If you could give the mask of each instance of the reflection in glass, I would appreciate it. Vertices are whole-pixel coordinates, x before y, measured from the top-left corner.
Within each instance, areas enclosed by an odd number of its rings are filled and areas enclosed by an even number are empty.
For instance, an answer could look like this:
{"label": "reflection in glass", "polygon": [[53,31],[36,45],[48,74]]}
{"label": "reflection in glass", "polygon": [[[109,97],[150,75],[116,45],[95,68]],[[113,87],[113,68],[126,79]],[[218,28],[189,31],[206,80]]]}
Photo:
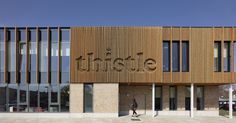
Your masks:
{"label": "reflection in glass", "polygon": [[204,110],[204,88],[202,86],[198,86],[197,89],[197,110]]}
{"label": "reflection in glass", "polygon": [[155,91],[155,109],[156,111],[161,110],[162,110],[162,86],[156,86]]}
{"label": "reflection in glass", "polygon": [[19,54],[18,52],[19,56],[18,60],[19,64],[20,80],[21,83],[25,83],[26,82],[25,78],[26,70],[26,43],[25,34],[26,36],[25,30],[21,30],[17,33],[20,33],[18,34],[19,38],[18,36],[19,44]]}
{"label": "reflection in glass", "polygon": [[40,55],[39,60],[39,65],[40,79],[40,83],[48,83],[47,80],[47,67],[48,63],[47,65],[48,57],[47,58],[48,54],[48,49],[47,36],[47,32],[46,28],[45,30],[41,29],[43,30],[40,30],[40,36],[39,51]]}
{"label": "reflection in glass", "polygon": [[163,41],[163,71],[165,72],[169,72],[170,70],[170,42],[168,41]]}
{"label": "reflection in glass", "polygon": [[93,112],[93,84],[84,84],[84,112]]}
{"label": "reflection in glass", "polygon": [[69,88],[69,84],[61,84],[60,89],[61,98],[60,96],[61,100],[60,104],[61,102],[61,112],[69,112],[69,95],[70,91]]}
{"label": "reflection in glass", "polygon": [[215,41],[214,46],[214,71],[216,72],[220,72],[221,70],[221,42],[219,41]]}
{"label": "reflection in glass", "polygon": [[28,85],[26,84],[20,84],[19,87],[19,103],[18,101],[19,107],[19,112],[28,112],[28,107],[27,109],[28,103]]}
{"label": "reflection in glass", "polygon": [[170,86],[169,93],[170,91],[170,98],[169,102],[170,100],[169,105],[170,110],[176,110],[177,108],[177,102],[176,95],[177,97],[176,90],[176,86]]}
{"label": "reflection in glass", "polygon": [[15,45],[16,47],[15,43],[16,45],[15,40],[15,31],[14,29],[10,29],[7,34],[8,34],[7,50],[8,56],[7,54],[8,60],[7,58],[8,64],[7,69],[9,73],[8,76],[9,74],[8,78],[9,77],[8,79],[10,83],[16,83],[15,76],[16,64],[15,57],[16,59],[16,54],[15,50],[16,52]]}
{"label": "reflection in glass", "polygon": [[36,35],[36,31],[33,29],[32,28],[29,32],[29,65],[30,79],[30,83],[37,83],[36,80],[36,64],[37,50]]}
{"label": "reflection in glass", "polygon": [[185,110],[190,110],[191,109],[190,106],[190,90],[191,92],[190,88],[191,90],[190,86],[186,86],[185,93]]}
{"label": "reflection in glass", "polygon": [[38,91],[38,85],[36,84],[30,84],[29,87],[29,112],[42,112],[42,108],[39,107],[39,101],[38,98],[39,100]]}
{"label": "reflection in glass", "polygon": [[64,83],[69,83],[69,65],[70,49],[70,43],[68,42],[61,42],[61,82]]}
{"label": "reflection in glass", "polygon": [[17,84],[8,84],[8,91],[9,95],[8,106],[8,111],[11,112],[17,112],[17,88],[18,88]]}
{"label": "reflection in glass", "polygon": [[224,72],[229,72],[230,70],[230,41],[225,41],[224,44]]}
{"label": "reflection in glass", "polygon": [[49,90],[49,86],[45,84],[46,85],[40,85],[39,87],[40,101],[40,105],[39,109],[40,107],[39,112],[48,112],[48,97],[49,99],[48,94]]}
{"label": "reflection in glass", "polygon": [[7,92],[7,85],[5,84],[0,84],[0,112],[6,112],[7,111],[7,107],[6,103],[7,105],[7,99],[6,101],[7,97],[7,94],[6,96]]}
{"label": "reflection in glass", "polygon": [[175,72],[179,72],[180,60],[179,52],[180,50],[179,46],[179,42],[177,41],[173,41],[172,46],[172,71]]}

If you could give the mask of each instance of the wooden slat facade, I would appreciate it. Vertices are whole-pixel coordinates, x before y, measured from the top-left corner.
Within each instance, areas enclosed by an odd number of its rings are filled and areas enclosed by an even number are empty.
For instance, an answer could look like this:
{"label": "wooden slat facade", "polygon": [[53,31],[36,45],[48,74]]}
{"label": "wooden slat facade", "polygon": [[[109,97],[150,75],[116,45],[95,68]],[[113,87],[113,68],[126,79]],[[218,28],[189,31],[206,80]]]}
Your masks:
{"label": "wooden slat facade", "polygon": [[[71,40],[70,63],[70,81],[76,83],[112,82],[125,83],[141,83],[184,84],[190,83],[203,84],[218,84],[235,83],[236,77],[234,70],[234,48],[234,41],[236,41],[236,34],[235,27],[71,27]],[[170,53],[172,56],[172,41],[180,41],[180,72],[172,72],[172,57],[170,57],[170,72],[163,72],[162,69],[162,43],[164,39],[170,41]],[[128,65],[124,65],[122,71],[117,71],[111,68],[107,71],[103,70],[96,71],[97,66],[104,67],[100,63],[90,62],[91,66],[90,69],[87,68],[89,56],[93,60],[96,58],[101,58],[103,65],[107,54],[110,56],[112,62],[109,62],[109,67],[113,67],[113,63],[116,58],[120,58],[124,59],[130,56],[137,60],[132,62]],[[137,57],[137,53],[143,53],[143,59],[154,59],[156,62],[156,67],[155,71],[137,71],[138,62]],[[189,72],[182,72],[182,41],[189,41]],[[214,72],[214,41],[221,41],[221,72]],[[224,62],[223,57],[224,41],[230,41],[230,72],[224,72]],[[137,68],[133,71],[125,70],[127,66]],[[82,56],[86,62],[78,62],[78,58]],[[86,70],[78,70],[78,64],[83,64],[79,67]],[[93,53],[93,55],[88,56],[89,53]]]}

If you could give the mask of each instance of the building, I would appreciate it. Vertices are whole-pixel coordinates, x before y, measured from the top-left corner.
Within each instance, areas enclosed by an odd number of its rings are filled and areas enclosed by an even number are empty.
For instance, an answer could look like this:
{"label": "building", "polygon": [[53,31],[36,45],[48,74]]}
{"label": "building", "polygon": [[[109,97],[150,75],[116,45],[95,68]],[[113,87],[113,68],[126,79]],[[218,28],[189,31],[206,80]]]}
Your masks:
{"label": "building", "polygon": [[[55,113],[62,111],[64,115],[83,116],[94,116],[117,117],[121,115],[128,115],[130,112],[130,105],[134,97],[138,101],[138,113],[150,115],[178,115],[203,116],[215,116],[219,115],[218,94],[218,85],[229,84],[232,92],[232,84],[236,82],[236,59],[236,27],[34,27],[3,27],[0,30],[0,106],[1,116],[15,114],[20,115],[20,112],[31,112],[33,114],[39,114],[45,112]],[[228,93],[231,100],[232,105],[232,93]],[[232,117],[232,107],[230,112]]]}

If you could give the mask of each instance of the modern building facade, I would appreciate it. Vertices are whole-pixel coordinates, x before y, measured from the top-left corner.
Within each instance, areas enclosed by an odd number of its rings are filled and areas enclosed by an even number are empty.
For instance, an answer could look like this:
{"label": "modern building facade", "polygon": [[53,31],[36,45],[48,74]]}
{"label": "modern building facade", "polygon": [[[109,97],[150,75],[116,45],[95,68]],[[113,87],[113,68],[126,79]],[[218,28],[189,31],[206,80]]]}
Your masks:
{"label": "modern building facade", "polygon": [[229,84],[231,90],[229,94],[232,100],[232,84],[236,82],[236,27],[34,27],[5,27],[0,29],[0,110],[1,114],[7,114],[25,112],[34,114],[47,113],[59,113],[63,112],[68,115],[79,116],[112,116],[116,117],[130,114],[130,106],[134,97],[137,101],[138,105],[138,113],[156,116],[161,115],[168,115],[211,116],[215,116],[219,115],[218,94],[218,85]]}

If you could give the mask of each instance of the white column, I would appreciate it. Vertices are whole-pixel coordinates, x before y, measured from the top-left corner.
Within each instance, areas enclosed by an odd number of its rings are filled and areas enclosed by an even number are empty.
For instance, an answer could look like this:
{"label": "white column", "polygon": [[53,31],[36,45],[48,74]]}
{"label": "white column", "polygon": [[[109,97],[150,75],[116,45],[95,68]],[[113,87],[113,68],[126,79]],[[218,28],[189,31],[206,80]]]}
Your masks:
{"label": "white column", "polygon": [[190,113],[190,117],[193,118],[194,116],[193,112],[194,110],[194,85],[195,84],[191,83],[191,98],[190,109],[191,107]]}
{"label": "white column", "polygon": [[232,105],[232,84],[230,84],[229,87],[229,118],[232,118],[232,110],[233,112]]}
{"label": "white column", "polygon": [[155,110],[155,84],[153,82],[152,87],[152,113],[153,117],[156,115]]}

